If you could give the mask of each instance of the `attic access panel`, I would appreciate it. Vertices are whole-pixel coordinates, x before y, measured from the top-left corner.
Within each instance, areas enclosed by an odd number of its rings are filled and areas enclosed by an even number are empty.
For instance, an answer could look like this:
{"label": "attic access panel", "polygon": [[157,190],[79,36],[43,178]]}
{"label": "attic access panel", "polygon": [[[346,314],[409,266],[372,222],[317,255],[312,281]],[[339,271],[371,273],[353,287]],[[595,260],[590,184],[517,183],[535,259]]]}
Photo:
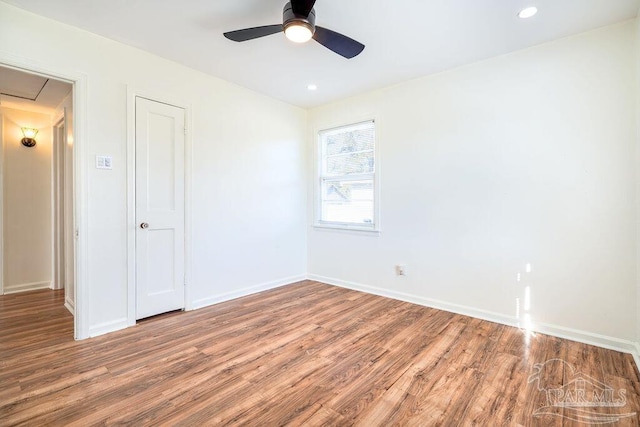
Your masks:
{"label": "attic access panel", "polygon": [[35,101],[46,85],[49,79],[45,77],[9,68],[0,67],[0,94],[28,100]]}

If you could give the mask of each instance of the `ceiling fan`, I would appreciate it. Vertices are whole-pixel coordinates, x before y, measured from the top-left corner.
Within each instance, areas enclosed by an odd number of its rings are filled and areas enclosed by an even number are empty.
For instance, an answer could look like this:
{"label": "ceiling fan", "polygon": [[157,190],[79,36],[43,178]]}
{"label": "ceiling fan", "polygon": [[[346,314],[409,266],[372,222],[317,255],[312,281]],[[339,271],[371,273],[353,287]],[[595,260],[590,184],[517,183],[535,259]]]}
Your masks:
{"label": "ceiling fan", "polygon": [[314,24],[316,16],[314,6],[316,0],[292,0],[284,6],[282,24],[254,27],[223,33],[226,38],[233,41],[241,42],[266,36],[284,31],[287,38],[292,41],[299,43],[304,43],[312,38],[327,48],[344,57],[350,59],[361,53],[366,46],[344,35]]}

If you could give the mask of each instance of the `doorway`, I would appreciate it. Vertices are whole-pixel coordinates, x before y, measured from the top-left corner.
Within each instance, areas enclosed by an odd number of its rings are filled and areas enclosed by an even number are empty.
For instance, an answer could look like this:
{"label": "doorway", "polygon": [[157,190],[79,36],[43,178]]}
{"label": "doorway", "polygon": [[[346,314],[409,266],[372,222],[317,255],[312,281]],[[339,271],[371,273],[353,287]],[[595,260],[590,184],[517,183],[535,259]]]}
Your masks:
{"label": "doorway", "polygon": [[[74,167],[73,120],[74,86],[72,82],[10,66],[0,65],[0,115],[3,126],[0,132],[1,148],[0,152],[2,184],[0,188],[0,238],[2,242],[0,293],[13,293],[41,289],[65,289],[64,306],[75,316],[75,274]],[[26,141],[27,129],[31,129],[35,135],[31,141]],[[77,318],[73,328],[77,331]],[[74,333],[75,339],[80,334]]]}

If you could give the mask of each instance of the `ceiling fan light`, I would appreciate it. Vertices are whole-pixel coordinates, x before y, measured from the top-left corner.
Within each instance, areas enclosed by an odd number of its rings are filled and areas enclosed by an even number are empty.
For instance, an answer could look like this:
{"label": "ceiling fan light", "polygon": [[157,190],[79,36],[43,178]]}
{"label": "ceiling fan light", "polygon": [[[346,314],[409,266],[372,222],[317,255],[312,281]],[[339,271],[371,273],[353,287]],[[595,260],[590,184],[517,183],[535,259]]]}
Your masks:
{"label": "ceiling fan light", "polygon": [[285,34],[288,39],[293,42],[300,43],[304,43],[308,41],[312,38],[313,34],[312,29],[308,26],[301,23],[297,23],[289,25],[285,28]]}

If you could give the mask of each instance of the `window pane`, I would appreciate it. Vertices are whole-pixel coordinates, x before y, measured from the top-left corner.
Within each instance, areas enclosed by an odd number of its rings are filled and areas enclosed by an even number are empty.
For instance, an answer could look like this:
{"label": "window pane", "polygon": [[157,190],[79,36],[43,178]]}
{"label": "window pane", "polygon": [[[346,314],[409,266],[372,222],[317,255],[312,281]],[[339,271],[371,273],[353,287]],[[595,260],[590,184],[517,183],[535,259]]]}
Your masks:
{"label": "window pane", "polygon": [[369,173],[374,171],[374,152],[375,134],[373,121],[359,124],[320,132],[323,162],[322,161],[323,174],[328,175],[340,175],[358,173]]}
{"label": "window pane", "polygon": [[322,185],[322,206],[321,221],[367,225],[373,225],[374,201],[374,191],[373,180],[345,181],[329,181],[325,180]]}
{"label": "window pane", "polygon": [[326,154],[329,156],[337,154],[368,150],[373,150],[374,146],[374,136],[373,127],[367,127],[369,128],[350,130],[352,129],[341,129],[339,133],[328,132],[325,134],[326,142]]}
{"label": "window pane", "polygon": [[369,151],[346,154],[331,156],[327,158],[326,175],[336,176],[337,175],[372,173],[374,170],[374,159],[373,150]]}

